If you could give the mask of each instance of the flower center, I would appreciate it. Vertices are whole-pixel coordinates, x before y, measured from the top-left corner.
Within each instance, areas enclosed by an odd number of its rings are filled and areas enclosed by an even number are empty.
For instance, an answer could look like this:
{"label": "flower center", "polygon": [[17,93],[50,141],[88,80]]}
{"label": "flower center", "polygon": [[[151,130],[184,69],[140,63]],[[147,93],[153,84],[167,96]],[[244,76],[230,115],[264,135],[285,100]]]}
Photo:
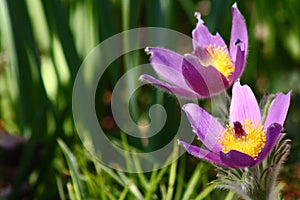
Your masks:
{"label": "flower center", "polygon": [[228,54],[227,46],[219,47],[221,46],[216,47],[215,43],[214,45],[210,45],[201,50],[200,61],[201,65],[206,66],[213,66],[219,71],[228,79],[229,79],[229,76],[233,74],[235,68]]}
{"label": "flower center", "polygon": [[244,153],[250,156],[254,159],[256,159],[259,153],[260,153],[264,146],[266,141],[266,137],[265,132],[263,128],[263,126],[246,119],[245,123],[242,124],[238,121],[234,122],[232,126],[228,125],[226,129],[219,135],[218,142],[221,146],[222,148],[222,152],[227,153],[232,150],[236,150],[240,152]]}

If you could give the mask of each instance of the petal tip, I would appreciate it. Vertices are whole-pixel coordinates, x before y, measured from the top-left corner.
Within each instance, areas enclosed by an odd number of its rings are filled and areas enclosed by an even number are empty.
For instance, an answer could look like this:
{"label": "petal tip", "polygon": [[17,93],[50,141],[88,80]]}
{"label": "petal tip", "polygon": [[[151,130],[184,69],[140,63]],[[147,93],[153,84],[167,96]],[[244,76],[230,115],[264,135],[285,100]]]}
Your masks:
{"label": "petal tip", "polygon": [[[269,128],[272,128],[274,130],[275,129],[276,130],[279,132],[281,131],[281,128],[282,130],[282,125],[278,123],[274,123],[270,125]],[[280,130],[280,131],[279,131],[278,130]]]}
{"label": "petal tip", "polygon": [[185,142],[178,139],[177,138],[178,145],[182,146],[183,147],[188,151],[188,150],[191,145],[191,144]]}
{"label": "petal tip", "polygon": [[237,6],[237,2],[235,2],[232,6],[232,8],[238,9]]}
{"label": "petal tip", "polygon": [[241,15],[241,14],[238,8],[237,2],[235,2],[232,6],[232,12],[236,12]]}
{"label": "petal tip", "polygon": [[184,146],[184,142],[178,139],[177,140],[178,145]]}
{"label": "petal tip", "polygon": [[193,103],[189,103],[184,105],[183,104],[182,110],[186,112],[188,112],[188,109],[193,105],[195,105]]}
{"label": "petal tip", "polygon": [[145,83],[152,84],[153,84],[153,80],[157,80],[155,78],[150,75],[146,74],[143,74],[139,76],[138,80]]}
{"label": "petal tip", "polygon": [[145,78],[145,74],[141,74],[143,75],[139,76],[138,80],[141,81],[146,81]]}
{"label": "petal tip", "polygon": [[240,79],[239,79],[235,80],[235,81],[233,85],[233,88],[240,87],[242,87],[240,83]]}
{"label": "petal tip", "polygon": [[204,23],[204,22],[201,18],[201,13],[197,12],[196,11],[194,15],[198,20],[198,22]]}
{"label": "petal tip", "polygon": [[152,48],[150,47],[146,47],[144,51],[148,54],[151,54],[152,52]]}

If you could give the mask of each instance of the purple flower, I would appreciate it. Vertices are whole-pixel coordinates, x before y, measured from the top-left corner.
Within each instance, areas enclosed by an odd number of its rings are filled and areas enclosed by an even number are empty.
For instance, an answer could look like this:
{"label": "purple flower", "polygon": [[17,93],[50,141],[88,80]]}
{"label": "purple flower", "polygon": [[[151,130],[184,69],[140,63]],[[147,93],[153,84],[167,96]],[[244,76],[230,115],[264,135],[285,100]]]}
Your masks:
{"label": "purple flower", "polygon": [[248,38],[246,25],[243,17],[240,13],[235,3],[232,8],[232,25],[229,49],[222,38],[218,33],[216,35],[212,35],[202,21],[200,13],[195,13],[195,15],[198,20],[197,27],[192,31],[193,41],[193,52],[190,54],[186,54],[183,56],[167,49],[150,47],[146,48],[146,52],[151,53],[150,61],[155,71],[163,81],[157,79],[149,75],[143,74],[140,79],[172,93],[189,98],[205,98],[219,93],[227,88],[236,80],[241,76],[244,70],[248,48]]}
{"label": "purple flower", "polygon": [[267,116],[263,125],[259,107],[254,95],[250,88],[247,85],[241,86],[239,80],[233,85],[232,98],[230,109],[229,123],[225,128],[213,117],[203,109],[194,103],[186,104],[183,108],[186,113],[193,130],[202,143],[207,149],[201,148],[179,140],[179,142],[189,153],[196,157],[224,166],[234,168],[241,168],[250,166],[254,166],[261,162],[270,152],[278,141],[288,110],[290,102],[290,92],[287,94],[278,93],[275,98],[270,108]]}

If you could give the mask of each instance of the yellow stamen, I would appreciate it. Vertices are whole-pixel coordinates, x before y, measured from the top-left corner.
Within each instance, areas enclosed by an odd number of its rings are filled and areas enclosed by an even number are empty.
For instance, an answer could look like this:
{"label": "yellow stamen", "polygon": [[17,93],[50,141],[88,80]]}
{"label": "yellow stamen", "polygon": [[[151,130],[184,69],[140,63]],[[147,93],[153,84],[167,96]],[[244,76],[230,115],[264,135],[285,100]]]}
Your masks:
{"label": "yellow stamen", "polygon": [[220,135],[218,139],[218,143],[220,144],[222,148],[222,152],[227,153],[231,150],[236,150],[240,152],[244,153],[250,156],[254,159],[256,159],[259,153],[260,153],[264,146],[266,141],[266,137],[265,132],[263,128],[263,126],[246,119],[245,123],[243,124],[242,125],[246,135],[241,136],[236,134],[233,124],[232,126],[227,126],[226,130],[223,131]]}
{"label": "yellow stamen", "polygon": [[203,63],[200,59],[200,63],[205,66],[209,66],[209,65],[213,66],[219,71],[228,79],[229,79],[229,76],[232,75],[235,69],[235,68],[228,54],[227,46],[219,47],[221,46],[216,47],[215,43],[214,45],[210,45],[206,47],[206,50],[208,54],[209,58],[204,62]]}

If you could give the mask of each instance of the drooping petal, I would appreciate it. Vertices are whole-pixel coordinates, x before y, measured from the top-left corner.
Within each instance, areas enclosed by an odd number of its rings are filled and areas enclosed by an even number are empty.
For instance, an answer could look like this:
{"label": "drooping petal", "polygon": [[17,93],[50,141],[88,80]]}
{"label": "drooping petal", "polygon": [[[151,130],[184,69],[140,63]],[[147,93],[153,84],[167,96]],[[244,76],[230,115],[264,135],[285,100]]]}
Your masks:
{"label": "drooping petal", "polygon": [[183,106],[183,109],[186,113],[189,121],[194,131],[203,144],[210,150],[214,152],[216,152],[221,151],[221,147],[219,143],[218,142],[218,136],[224,129],[222,125],[212,116],[207,112],[196,104],[190,103]]}
{"label": "drooping petal", "polygon": [[182,72],[182,68],[183,56],[174,52],[173,51],[162,48],[155,48],[149,47],[144,51],[151,54],[150,61],[151,64],[156,73],[163,79],[172,84],[188,90],[189,88],[183,78]]}
{"label": "drooping petal", "polygon": [[273,103],[270,108],[268,114],[266,118],[265,125],[264,123],[265,128],[269,127],[272,123],[277,123],[283,126],[288,110],[290,104],[290,100],[291,92],[289,92],[289,93],[285,95],[286,94],[278,93],[276,96]]}
{"label": "drooping petal", "polygon": [[232,98],[230,108],[230,122],[232,123],[236,121],[242,122],[242,123],[246,121],[247,118],[251,121],[261,124],[261,116],[259,106],[254,95],[254,94],[251,89],[248,85],[245,85],[241,86],[239,81],[236,81],[233,86],[232,93]]}
{"label": "drooping petal", "polygon": [[212,96],[217,94],[227,88],[229,84],[226,78],[215,68],[211,66],[205,67],[201,66],[197,57],[190,54],[186,54],[183,61],[182,68],[182,72],[185,79],[187,83],[190,87],[191,88],[201,96],[206,97]]}
{"label": "drooping petal", "polygon": [[250,156],[241,152],[234,150],[232,150],[227,153],[220,152],[220,157],[222,162],[229,166],[233,168],[240,168],[252,166],[255,164],[255,160]]}
{"label": "drooping petal", "polygon": [[256,160],[256,164],[259,164],[271,151],[274,147],[278,140],[279,139],[282,128],[282,126],[281,125],[277,123],[272,123],[268,128],[266,132],[266,142],[264,147],[260,153],[259,154]]}
{"label": "drooping petal", "polygon": [[155,78],[149,75],[144,74],[139,77],[140,80],[143,81],[147,82],[156,86],[169,92],[173,94],[176,94],[184,97],[191,98],[199,98],[199,95],[195,93],[191,90],[184,89],[180,87],[158,80]]}
{"label": "drooping petal", "polygon": [[245,55],[244,54],[245,59],[246,59],[248,51],[248,36],[247,29],[245,21],[243,17],[239,11],[237,7],[236,3],[235,3],[232,8],[232,24],[230,42],[229,48],[230,54],[231,59],[232,57],[233,62],[235,62],[237,51],[237,47],[240,46],[242,51]]}
{"label": "drooping petal", "polygon": [[204,46],[213,45],[215,44],[218,48],[218,46],[222,47],[226,45],[224,41],[220,35],[217,32],[215,36],[210,33],[208,29],[204,24],[203,20],[201,18],[201,14],[199,13],[195,13],[195,17],[199,20],[198,21],[196,28],[192,31],[193,43],[194,50],[199,46]]}
{"label": "drooping petal", "polygon": [[244,70],[246,61],[246,56],[244,51],[242,51],[240,46],[238,46],[237,49],[236,57],[235,62],[235,69],[234,71],[232,80],[237,80],[242,74]]}
{"label": "drooping petal", "polygon": [[226,166],[228,166],[222,162],[218,153],[212,152],[196,146],[194,145],[189,144],[183,141],[178,140],[178,144],[184,147],[187,151],[187,152],[196,157],[219,165]]}

